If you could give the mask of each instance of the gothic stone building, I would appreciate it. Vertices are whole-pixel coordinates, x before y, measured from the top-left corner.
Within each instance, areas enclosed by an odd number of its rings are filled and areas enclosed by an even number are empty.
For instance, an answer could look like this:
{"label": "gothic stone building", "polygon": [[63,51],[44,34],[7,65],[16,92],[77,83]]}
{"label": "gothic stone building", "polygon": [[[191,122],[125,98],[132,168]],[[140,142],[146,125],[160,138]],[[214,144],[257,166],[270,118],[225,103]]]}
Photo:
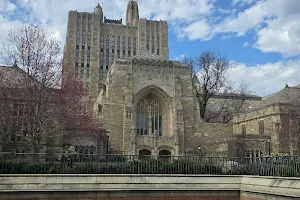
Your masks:
{"label": "gothic stone building", "polygon": [[101,6],[98,4],[92,13],[72,11],[69,12],[66,42],[64,53],[64,59],[65,65],[69,70],[73,70],[75,74],[79,75],[84,82],[87,90],[92,98],[95,99],[103,88],[105,84],[107,73],[116,59],[123,59],[131,57],[143,52],[149,52],[150,54],[157,55],[164,59],[168,59],[169,54],[168,47],[168,26],[166,21],[157,21],[142,19],[139,18],[139,13],[137,1],[129,1],[126,14],[126,25],[122,25],[122,19],[118,20],[107,19],[104,15]]}
{"label": "gothic stone building", "polygon": [[[272,145],[278,143],[275,137],[267,131],[267,120],[271,116],[265,111],[248,111],[235,117],[234,124],[205,123],[200,121],[199,107],[195,98],[194,82],[191,77],[191,67],[169,59],[168,38],[168,25],[166,21],[156,21],[139,18],[139,9],[136,1],[128,1],[125,26],[122,20],[105,19],[101,6],[97,5],[92,13],[72,11],[69,12],[66,44],[64,54],[64,68],[79,76],[84,83],[92,101],[95,115],[103,124],[109,133],[109,144],[113,153],[132,154],[146,154],[157,155],[161,154],[182,155],[201,153],[222,152],[228,154],[228,151],[240,145],[244,148],[254,149],[265,154],[267,150],[266,142],[270,140]],[[244,123],[248,125],[247,132],[250,132],[251,123],[261,118],[265,118],[265,134],[248,135],[240,133]],[[249,106],[258,104],[261,100],[256,98],[248,100]],[[261,117],[256,113],[261,112]],[[273,109],[270,105],[267,109]]]}
{"label": "gothic stone building", "polygon": [[287,86],[280,91],[265,97],[257,105],[253,107],[247,112],[235,115],[233,121],[233,132],[235,137],[244,138],[244,147],[248,155],[257,154],[257,152],[263,152],[267,155],[271,153],[278,154],[299,154],[300,136],[300,119],[299,121],[300,112],[299,108],[300,102],[300,86],[291,87]]}
{"label": "gothic stone building", "polygon": [[168,44],[168,26],[166,21],[156,21],[139,18],[138,5],[136,1],[129,1],[126,14],[126,25],[122,25],[122,20],[112,20],[104,17],[102,9],[98,3],[93,13],[70,11],[68,21],[67,39],[64,52],[65,68],[72,70],[82,79],[91,98],[95,101],[94,110],[98,118],[102,121],[105,127],[110,133],[109,139],[111,148],[114,153],[138,154],[142,152],[146,154],[167,154],[178,155],[189,144],[187,138],[191,138],[195,130],[195,120],[194,113],[195,107],[190,67],[168,59],[169,55]]}

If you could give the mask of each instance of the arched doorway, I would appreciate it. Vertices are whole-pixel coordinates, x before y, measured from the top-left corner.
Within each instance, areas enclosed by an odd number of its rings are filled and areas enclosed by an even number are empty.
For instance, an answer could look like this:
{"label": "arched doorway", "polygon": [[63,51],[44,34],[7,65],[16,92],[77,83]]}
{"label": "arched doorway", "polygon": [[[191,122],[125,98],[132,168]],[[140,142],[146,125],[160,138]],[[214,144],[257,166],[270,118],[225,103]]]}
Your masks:
{"label": "arched doorway", "polygon": [[139,159],[150,159],[151,157],[151,151],[150,151],[146,149],[143,149],[139,151]]}
{"label": "arched doorway", "polygon": [[159,134],[157,135],[162,136],[163,132],[163,107],[161,102],[156,96],[151,93],[148,94],[141,99],[140,99],[136,106],[136,126],[137,134],[140,135]]}
{"label": "arched doorway", "polygon": [[159,152],[159,156],[160,160],[166,161],[170,161],[171,159],[171,152],[167,150],[162,150],[160,151]]}
{"label": "arched doorway", "polygon": [[167,150],[161,150],[160,152],[159,150],[159,155],[162,156],[171,156],[171,152]]}

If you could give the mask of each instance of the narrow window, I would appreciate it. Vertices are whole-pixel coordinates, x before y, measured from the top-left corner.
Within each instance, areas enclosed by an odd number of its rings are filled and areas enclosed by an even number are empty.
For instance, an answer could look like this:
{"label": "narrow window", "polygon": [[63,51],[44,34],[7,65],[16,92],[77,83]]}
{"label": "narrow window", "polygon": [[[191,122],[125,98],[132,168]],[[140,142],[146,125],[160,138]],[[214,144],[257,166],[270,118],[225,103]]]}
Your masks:
{"label": "narrow window", "polygon": [[128,41],[128,57],[131,57],[131,39],[129,36]]}
{"label": "narrow window", "polygon": [[115,56],[114,57],[115,51],[115,38],[116,37],[112,36],[112,53],[111,57],[114,58]]}
{"label": "narrow window", "polygon": [[246,125],[244,123],[242,126],[242,134],[246,134]]}
{"label": "narrow window", "polygon": [[75,65],[75,75],[78,76],[78,62],[76,62]]}
{"label": "narrow window", "polygon": [[264,134],[264,121],[260,121],[258,122],[259,128],[259,134]]}
{"label": "narrow window", "polygon": [[156,43],[157,51],[157,55],[159,55],[159,51],[160,47],[159,49],[160,45],[159,42],[160,44],[159,37],[157,37],[157,42],[156,40],[157,44]]}
{"label": "narrow window", "polygon": [[146,50],[149,51],[149,37],[147,37],[146,46]]}
{"label": "narrow window", "polygon": [[123,37],[122,42],[122,46],[123,52],[122,57],[124,60],[125,56],[125,37]]}
{"label": "narrow window", "polygon": [[78,45],[79,47],[80,37],[80,30],[78,28],[76,35],[76,45]]}
{"label": "narrow window", "polygon": [[82,46],[84,50],[85,42],[85,37],[86,33],[85,30],[83,30],[82,35]]}
{"label": "narrow window", "polygon": [[136,55],[136,38],[134,38],[133,41],[133,55]]}
{"label": "narrow window", "polygon": [[90,65],[91,64],[87,63],[86,70],[86,76],[87,82],[89,82],[90,74]]}
{"label": "narrow window", "polygon": [[107,36],[106,41],[106,70],[107,68],[106,73],[108,71],[109,61],[109,36]]}
{"label": "narrow window", "polygon": [[152,53],[154,53],[154,43],[155,45],[154,41],[154,37],[152,37]]}
{"label": "narrow window", "polygon": [[80,74],[81,79],[83,80],[84,76],[84,63],[81,63],[81,67]]}

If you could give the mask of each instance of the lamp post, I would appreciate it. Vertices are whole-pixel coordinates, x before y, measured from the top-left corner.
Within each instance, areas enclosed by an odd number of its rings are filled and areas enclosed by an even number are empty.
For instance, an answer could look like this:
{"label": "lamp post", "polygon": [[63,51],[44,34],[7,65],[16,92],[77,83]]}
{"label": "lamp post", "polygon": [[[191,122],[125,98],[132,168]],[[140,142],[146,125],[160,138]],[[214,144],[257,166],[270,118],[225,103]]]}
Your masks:
{"label": "lamp post", "polygon": [[106,154],[109,154],[109,142],[110,130],[107,130],[106,134],[107,138],[106,145]]}
{"label": "lamp post", "polygon": [[200,145],[198,148],[200,158],[202,158],[202,147]]}
{"label": "lamp post", "polygon": [[269,139],[267,140],[268,144],[268,150],[269,158],[271,153],[271,148],[270,144],[271,140]]}

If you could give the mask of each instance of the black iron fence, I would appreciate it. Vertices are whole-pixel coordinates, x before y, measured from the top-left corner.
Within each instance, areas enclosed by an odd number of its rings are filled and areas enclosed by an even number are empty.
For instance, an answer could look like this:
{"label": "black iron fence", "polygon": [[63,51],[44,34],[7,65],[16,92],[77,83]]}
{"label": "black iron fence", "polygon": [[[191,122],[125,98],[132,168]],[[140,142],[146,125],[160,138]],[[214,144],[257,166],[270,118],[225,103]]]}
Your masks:
{"label": "black iron fence", "polygon": [[109,155],[85,154],[52,154],[8,153],[0,153],[0,174],[29,174],[33,173],[48,174],[204,174],[227,175],[250,175],[271,176],[294,177],[300,177],[300,157],[294,156],[266,157],[255,158],[213,157],[189,156],[151,156],[129,155]]}

